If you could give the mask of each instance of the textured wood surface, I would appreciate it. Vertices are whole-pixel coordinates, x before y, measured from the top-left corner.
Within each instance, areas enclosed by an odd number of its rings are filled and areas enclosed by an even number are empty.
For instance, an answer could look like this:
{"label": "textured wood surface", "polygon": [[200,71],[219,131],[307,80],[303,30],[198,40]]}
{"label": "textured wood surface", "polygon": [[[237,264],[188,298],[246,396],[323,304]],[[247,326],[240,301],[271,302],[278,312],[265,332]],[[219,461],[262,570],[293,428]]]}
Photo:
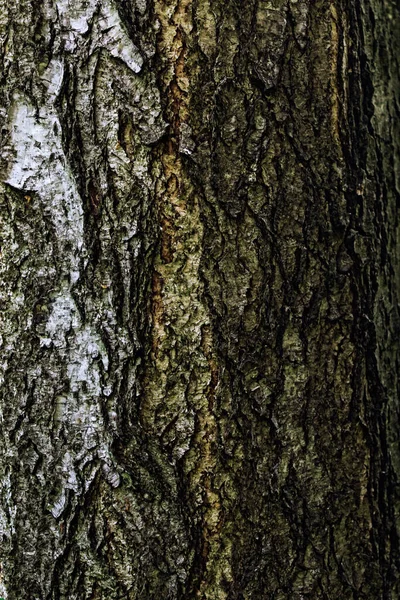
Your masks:
{"label": "textured wood surface", "polygon": [[399,426],[400,243],[398,211],[400,196],[400,9],[392,0],[74,0],[0,0],[0,113],[2,140],[0,159],[0,385],[0,595],[8,600],[360,600],[396,600],[399,596],[400,473]]}

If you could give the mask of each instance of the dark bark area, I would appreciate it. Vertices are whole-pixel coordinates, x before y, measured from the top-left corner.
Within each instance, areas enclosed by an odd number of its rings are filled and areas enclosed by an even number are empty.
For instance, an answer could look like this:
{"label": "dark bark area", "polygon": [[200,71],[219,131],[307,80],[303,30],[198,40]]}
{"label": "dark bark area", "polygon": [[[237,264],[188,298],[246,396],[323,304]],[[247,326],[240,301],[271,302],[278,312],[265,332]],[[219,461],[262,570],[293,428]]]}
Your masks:
{"label": "dark bark area", "polygon": [[399,402],[400,252],[398,213],[400,186],[400,8],[391,0],[248,0],[198,0],[4,1],[0,2],[2,132],[0,209],[0,322],[1,344],[0,507],[1,561],[0,596],[10,600],[225,599],[230,600],[339,599],[394,600],[400,596]]}

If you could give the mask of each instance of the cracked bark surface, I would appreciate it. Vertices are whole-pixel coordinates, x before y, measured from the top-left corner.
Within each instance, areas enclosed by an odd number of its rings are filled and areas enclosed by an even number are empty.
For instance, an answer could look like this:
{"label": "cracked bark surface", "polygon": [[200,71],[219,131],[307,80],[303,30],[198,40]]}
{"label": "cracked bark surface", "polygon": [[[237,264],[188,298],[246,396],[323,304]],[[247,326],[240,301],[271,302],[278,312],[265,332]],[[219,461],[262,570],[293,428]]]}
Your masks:
{"label": "cracked bark surface", "polygon": [[399,345],[400,246],[398,214],[400,187],[400,8],[392,0],[250,0],[242,4],[234,0],[0,0],[1,111],[0,268],[0,410],[0,596],[9,600],[201,599],[205,600],[398,599],[400,562]]}

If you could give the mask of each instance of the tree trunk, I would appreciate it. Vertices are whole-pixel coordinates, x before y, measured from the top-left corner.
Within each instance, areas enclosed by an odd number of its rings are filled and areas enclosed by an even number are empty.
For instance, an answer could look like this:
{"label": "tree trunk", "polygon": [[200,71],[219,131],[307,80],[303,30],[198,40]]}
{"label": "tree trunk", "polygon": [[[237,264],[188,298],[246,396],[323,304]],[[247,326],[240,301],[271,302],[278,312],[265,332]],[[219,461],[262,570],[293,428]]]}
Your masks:
{"label": "tree trunk", "polygon": [[400,9],[394,0],[47,0],[0,0],[2,131],[0,217],[1,255],[1,360],[0,493],[1,571],[0,596],[12,600],[172,600],[397,599],[400,595],[400,463],[399,436],[400,234],[398,212],[400,197]]}

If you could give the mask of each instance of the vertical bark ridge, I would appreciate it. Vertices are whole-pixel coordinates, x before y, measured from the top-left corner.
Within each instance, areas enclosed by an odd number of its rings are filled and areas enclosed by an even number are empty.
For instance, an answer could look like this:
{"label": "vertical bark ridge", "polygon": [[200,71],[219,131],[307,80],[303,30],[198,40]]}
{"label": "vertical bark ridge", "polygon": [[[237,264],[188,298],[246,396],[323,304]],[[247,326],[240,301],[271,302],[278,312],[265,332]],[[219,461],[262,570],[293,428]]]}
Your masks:
{"label": "vertical bark ridge", "polygon": [[[339,140],[339,128],[340,124],[339,119],[339,114],[340,96],[338,82],[339,75],[341,71],[339,61],[339,47],[340,49],[339,29],[340,25],[336,5],[333,1],[330,8],[331,14],[331,22],[332,26],[331,33],[331,47],[332,59],[331,74],[332,96],[332,133],[337,143]],[[342,44],[345,39],[343,35],[342,40]]]}
{"label": "vertical bark ridge", "polygon": [[160,437],[161,444],[183,477],[187,504],[190,509],[198,555],[192,578],[192,593],[203,598],[227,598],[220,584],[219,563],[223,564],[224,576],[229,576],[229,550],[221,548],[218,533],[221,519],[219,494],[215,486],[217,427],[214,411],[214,396],[218,381],[218,369],[214,353],[208,312],[203,300],[202,282],[199,275],[203,233],[199,207],[199,196],[190,179],[185,164],[185,157],[190,156],[193,148],[189,115],[190,89],[197,75],[196,56],[191,52],[192,20],[192,3],[187,0],[174,3],[155,2],[154,17],[157,27],[157,54],[159,58],[160,86],[165,118],[169,125],[165,139],[155,150],[153,168],[157,174],[156,199],[159,214],[161,233],[160,248],[154,262],[154,274],[152,324],[152,349],[145,377],[144,398],[141,409],[142,421],[146,430]]}

